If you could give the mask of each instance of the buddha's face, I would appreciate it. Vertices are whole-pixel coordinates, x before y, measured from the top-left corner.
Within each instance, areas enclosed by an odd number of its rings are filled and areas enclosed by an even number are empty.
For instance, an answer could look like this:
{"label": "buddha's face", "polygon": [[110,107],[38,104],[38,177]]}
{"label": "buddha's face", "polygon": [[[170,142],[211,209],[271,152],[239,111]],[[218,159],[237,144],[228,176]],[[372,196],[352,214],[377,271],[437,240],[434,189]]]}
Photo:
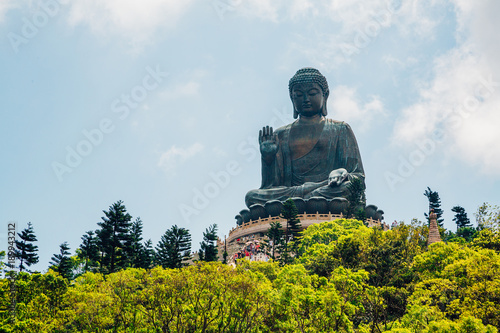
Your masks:
{"label": "buddha's face", "polygon": [[294,107],[297,113],[301,116],[310,117],[322,113],[322,109],[325,101],[321,87],[316,83],[298,83],[293,86],[292,91],[292,99]]}

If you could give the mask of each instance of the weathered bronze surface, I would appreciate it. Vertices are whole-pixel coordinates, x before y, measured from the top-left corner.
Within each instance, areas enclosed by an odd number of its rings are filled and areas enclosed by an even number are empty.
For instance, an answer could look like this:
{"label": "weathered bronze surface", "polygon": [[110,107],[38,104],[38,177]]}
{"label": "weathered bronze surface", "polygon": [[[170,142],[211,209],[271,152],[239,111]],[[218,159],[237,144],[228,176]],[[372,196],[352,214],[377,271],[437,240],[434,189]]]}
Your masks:
{"label": "weathered bronze surface", "polygon": [[354,135],[349,125],[344,122],[325,118],[327,111],[326,105],[329,91],[326,79],[318,70],[311,68],[302,68],[291,79],[289,83],[289,91],[294,109],[294,118],[299,118],[294,122],[274,131],[272,127],[266,126],[259,133],[259,141],[262,160],[262,183],[259,189],[249,191],[246,195],[245,202],[248,207],[257,204],[263,205],[267,202],[273,200],[284,201],[289,198],[298,198],[309,199],[313,197],[321,197],[329,200],[345,196],[349,182],[354,178],[359,178],[364,182],[364,171],[358,146]]}

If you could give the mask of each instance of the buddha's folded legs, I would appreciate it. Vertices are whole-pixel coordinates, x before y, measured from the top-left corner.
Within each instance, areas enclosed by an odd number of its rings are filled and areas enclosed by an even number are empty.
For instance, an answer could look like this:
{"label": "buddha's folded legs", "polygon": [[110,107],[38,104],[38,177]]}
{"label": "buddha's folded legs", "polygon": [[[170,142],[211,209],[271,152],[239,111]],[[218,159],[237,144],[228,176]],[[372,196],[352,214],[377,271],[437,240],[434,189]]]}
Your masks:
{"label": "buddha's folded legs", "polygon": [[312,196],[310,194],[324,187],[328,187],[328,181],[318,182],[320,183],[307,182],[302,185],[298,186],[294,186],[288,187],[284,186],[274,187],[266,189],[258,189],[249,191],[246,195],[245,200],[246,205],[249,207],[254,204],[259,204],[263,205],[267,202],[271,200],[276,200],[285,201],[289,198],[296,197],[307,198]]}
{"label": "buddha's folded legs", "polygon": [[348,186],[350,183],[350,181],[346,181],[344,182],[338,186],[328,186],[328,185],[320,187],[312,191],[304,196],[304,199],[308,199],[312,197],[323,197],[327,199],[332,199],[338,197],[344,197],[347,195],[348,191]]}

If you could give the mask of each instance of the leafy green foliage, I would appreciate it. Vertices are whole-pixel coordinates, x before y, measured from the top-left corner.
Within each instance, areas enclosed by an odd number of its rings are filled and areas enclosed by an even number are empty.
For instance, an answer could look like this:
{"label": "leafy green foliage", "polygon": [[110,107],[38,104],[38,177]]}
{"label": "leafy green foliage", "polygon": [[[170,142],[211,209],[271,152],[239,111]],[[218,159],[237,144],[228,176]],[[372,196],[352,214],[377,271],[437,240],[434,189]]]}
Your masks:
{"label": "leafy green foliage", "polygon": [[0,251],[0,270],[2,270],[3,272],[3,270],[6,265],[3,261],[6,255],[6,252],[4,251]]}
{"label": "leafy green foliage", "polygon": [[[218,262],[198,262],[193,265],[175,269],[156,267],[151,269],[129,268],[105,275],[88,271],[71,282],[52,270],[45,274],[20,273],[15,282],[17,296],[16,321],[11,321],[9,309],[12,302],[9,279],[0,279],[0,332],[206,332],[389,332],[410,333],[453,332],[468,333],[473,332],[496,333],[500,327],[500,236],[496,230],[483,229],[472,242],[441,242],[426,246],[428,227],[417,221],[407,224],[401,223],[390,231],[365,227],[361,221],[343,219],[314,225],[304,231],[293,264],[281,265],[277,262],[260,262],[240,261],[235,268]],[[210,226],[206,235],[216,231],[216,226]]]}
{"label": "leafy green foliage", "polygon": [[500,206],[492,205],[487,203],[483,203],[478,209],[475,215],[478,226],[479,229],[483,229],[487,228],[491,229],[495,231],[500,231]]}

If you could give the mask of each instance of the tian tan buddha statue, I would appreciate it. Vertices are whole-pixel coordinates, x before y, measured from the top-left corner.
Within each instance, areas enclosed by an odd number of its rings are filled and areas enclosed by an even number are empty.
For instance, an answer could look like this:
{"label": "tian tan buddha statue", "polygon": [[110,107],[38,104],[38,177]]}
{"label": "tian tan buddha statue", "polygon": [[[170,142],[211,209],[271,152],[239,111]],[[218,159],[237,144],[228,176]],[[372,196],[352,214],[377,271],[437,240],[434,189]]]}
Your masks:
{"label": "tian tan buddha statue", "polygon": [[364,183],[364,171],[358,146],[354,135],[349,125],[344,122],[325,118],[327,114],[327,99],[329,95],[329,90],[327,80],[316,68],[304,68],[297,71],[295,75],[289,80],[289,92],[293,105],[293,114],[296,121],[275,130],[267,125],[259,133],[259,141],[262,160],[262,183],[260,188],[247,192],[245,202],[248,207],[257,204],[262,205],[273,200],[285,201],[289,198],[301,198],[305,200],[315,197],[325,198],[329,200],[345,196],[349,182],[358,177]]}

